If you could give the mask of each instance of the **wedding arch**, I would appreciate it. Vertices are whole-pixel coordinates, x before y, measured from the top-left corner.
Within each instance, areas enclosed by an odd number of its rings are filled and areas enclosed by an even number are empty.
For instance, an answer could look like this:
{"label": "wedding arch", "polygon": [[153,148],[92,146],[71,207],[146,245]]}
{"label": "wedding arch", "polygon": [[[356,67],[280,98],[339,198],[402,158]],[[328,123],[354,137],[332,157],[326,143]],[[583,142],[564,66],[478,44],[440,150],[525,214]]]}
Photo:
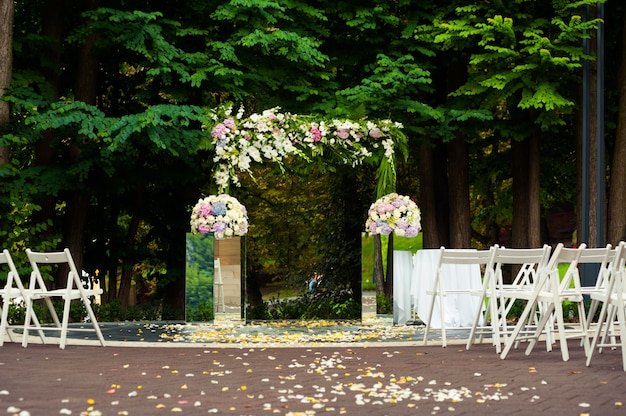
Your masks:
{"label": "wedding arch", "polygon": [[[214,171],[213,178],[219,194],[200,199],[193,210],[191,220],[192,233],[204,233],[213,232],[217,240],[245,234],[248,228],[245,207],[236,206],[240,203],[228,195],[231,186],[240,186],[239,176],[246,173],[252,175],[251,168],[253,164],[276,163],[283,169],[284,164],[296,157],[311,163],[357,166],[366,163],[377,167],[377,203],[381,202],[381,209],[390,204],[382,197],[392,195],[395,202],[404,200],[394,195],[396,180],[396,159],[399,155],[407,157],[407,140],[400,123],[389,120],[355,120],[298,115],[280,111],[278,107],[247,116],[243,107],[236,109],[230,104],[212,111],[202,128],[209,133],[199,147],[213,152]],[[419,208],[407,212],[405,203],[392,208],[398,212],[397,225],[392,212],[380,211],[374,203],[368,214],[367,232],[378,237],[377,241],[380,245],[380,234],[395,233],[401,235],[417,234],[419,230]],[[214,215],[218,204],[221,211],[232,209],[232,214]],[[410,225],[406,218],[408,214],[412,217],[410,231],[406,231],[401,224]]]}

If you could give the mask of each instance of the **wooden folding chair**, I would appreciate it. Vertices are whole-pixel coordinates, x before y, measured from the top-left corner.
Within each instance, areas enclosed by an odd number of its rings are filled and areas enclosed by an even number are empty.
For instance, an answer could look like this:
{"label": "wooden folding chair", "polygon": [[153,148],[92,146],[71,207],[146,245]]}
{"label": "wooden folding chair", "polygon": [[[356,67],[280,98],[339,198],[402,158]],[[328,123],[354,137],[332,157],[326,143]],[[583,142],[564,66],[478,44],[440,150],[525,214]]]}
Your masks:
{"label": "wooden folding chair", "polygon": [[[11,304],[16,300],[21,299],[26,306],[29,294],[27,289],[25,289],[16,268],[11,256],[8,250],[4,249],[0,255],[0,263],[7,266],[8,270],[4,287],[0,288],[0,295],[2,299],[3,306],[0,310],[1,317],[0,326],[0,346],[4,344],[5,334],[8,335],[10,342],[14,341],[13,336],[10,329],[15,328],[23,328],[23,325],[9,324],[8,312]],[[44,332],[38,331],[43,342],[44,339]],[[33,316],[34,322],[38,325],[37,317]]]}
{"label": "wooden folding chair", "polygon": [[[90,322],[102,346],[105,346],[105,342],[91,305],[90,296],[102,294],[102,289],[88,290],[84,288],[69,249],[59,252],[34,252],[29,249],[26,250],[32,269],[29,285],[26,315],[22,344],[25,348],[28,343],[29,329],[60,331],[60,348],[65,349],[68,331],[91,331],[91,328],[69,328],[70,308],[72,300],[81,300]],[[40,265],[66,265],[69,269],[66,287],[62,288],[49,290],[44,281],[41,271]],[[37,323],[33,305],[35,300],[43,300],[47,306],[55,326],[42,326]],[[63,302],[63,314],[61,322],[52,303],[52,298],[60,298]]]}
{"label": "wooden folding chair", "polygon": [[[481,267],[488,273],[493,270],[495,246],[487,250],[461,249],[448,249],[441,247],[435,278],[433,285],[433,289],[427,292],[431,297],[428,315],[425,321],[426,325],[424,335],[424,345],[428,340],[428,335],[431,327],[434,309],[438,309],[441,320],[442,348],[447,346],[446,331],[446,296],[451,295],[460,295],[464,294],[471,296],[477,289],[471,285],[469,274],[467,277],[467,284],[463,287],[458,287],[452,290],[450,283],[446,281],[445,267],[460,265],[476,266],[479,271]],[[481,313],[482,302],[476,302],[478,306],[477,315]]]}

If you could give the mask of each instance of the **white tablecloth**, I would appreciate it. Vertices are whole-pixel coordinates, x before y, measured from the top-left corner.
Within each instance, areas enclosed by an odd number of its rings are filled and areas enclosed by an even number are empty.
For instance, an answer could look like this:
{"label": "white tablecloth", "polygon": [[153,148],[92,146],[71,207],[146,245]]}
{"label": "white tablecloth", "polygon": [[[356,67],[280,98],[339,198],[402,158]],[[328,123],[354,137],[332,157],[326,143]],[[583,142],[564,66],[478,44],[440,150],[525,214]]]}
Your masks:
{"label": "white tablecloth", "polygon": [[411,297],[411,277],[413,273],[413,256],[411,251],[398,251],[393,251],[393,320],[394,324],[403,325],[407,323],[411,317],[411,310],[412,306]]}
{"label": "white tablecloth", "polygon": [[[413,266],[410,281],[410,301],[414,306],[420,319],[425,321],[428,317],[428,312],[431,300],[431,295],[425,292],[432,291],[440,253],[440,249],[424,249],[417,251],[413,258]],[[445,306],[446,328],[457,327],[471,327],[479,307],[480,297],[467,294],[446,294],[445,299]],[[445,289],[473,289],[480,290],[482,286],[481,272],[479,265],[457,265],[443,264],[442,269],[442,274]],[[431,322],[431,328],[441,328],[441,318],[438,298],[436,300]],[[481,319],[478,324],[483,324]]]}

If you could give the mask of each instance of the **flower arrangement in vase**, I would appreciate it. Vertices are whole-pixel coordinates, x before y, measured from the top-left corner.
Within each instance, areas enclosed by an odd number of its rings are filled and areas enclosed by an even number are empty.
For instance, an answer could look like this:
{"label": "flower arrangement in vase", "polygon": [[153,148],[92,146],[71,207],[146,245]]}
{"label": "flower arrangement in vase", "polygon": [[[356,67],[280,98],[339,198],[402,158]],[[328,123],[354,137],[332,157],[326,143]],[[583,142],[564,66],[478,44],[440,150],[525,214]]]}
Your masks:
{"label": "flower arrangement in vase", "polygon": [[398,236],[409,237],[416,237],[421,229],[421,213],[416,203],[407,196],[399,195],[396,193],[391,193],[380,198],[370,206],[366,223],[366,229],[370,235],[382,234],[387,235],[393,233]]}
{"label": "flower arrangement in vase", "polygon": [[219,195],[211,195],[200,199],[193,209],[191,216],[191,232],[204,234],[209,233],[214,233],[216,239],[222,239],[237,236],[242,236],[246,234],[248,230],[248,220],[247,211],[244,205],[240,203],[237,199],[227,194],[221,194]]}

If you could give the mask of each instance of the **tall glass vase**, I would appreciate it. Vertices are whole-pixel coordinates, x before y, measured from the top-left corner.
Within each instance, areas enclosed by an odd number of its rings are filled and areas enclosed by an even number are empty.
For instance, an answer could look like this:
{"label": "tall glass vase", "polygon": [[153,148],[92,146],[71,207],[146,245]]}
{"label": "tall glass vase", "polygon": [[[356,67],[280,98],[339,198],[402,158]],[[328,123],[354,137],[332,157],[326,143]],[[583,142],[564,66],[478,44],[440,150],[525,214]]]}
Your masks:
{"label": "tall glass vase", "polygon": [[214,320],[214,256],[215,240],[213,234],[198,234],[186,233],[186,257],[185,280],[185,322],[210,322]]}
{"label": "tall glass vase", "polygon": [[186,271],[185,294],[185,322],[238,321],[245,319],[242,306],[245,283],[245,237],[234,237],[223,239],[215,239],[213,233],[203,234],[186,233]]}
{"label": "tall glass vase", "polygon": [[244,304],[243,299],[245,284],[245,237],[237,237],[215,240],[215,283],[214,287],[215,293],[215,321],[238,321],[244,319],[242,304]]}

